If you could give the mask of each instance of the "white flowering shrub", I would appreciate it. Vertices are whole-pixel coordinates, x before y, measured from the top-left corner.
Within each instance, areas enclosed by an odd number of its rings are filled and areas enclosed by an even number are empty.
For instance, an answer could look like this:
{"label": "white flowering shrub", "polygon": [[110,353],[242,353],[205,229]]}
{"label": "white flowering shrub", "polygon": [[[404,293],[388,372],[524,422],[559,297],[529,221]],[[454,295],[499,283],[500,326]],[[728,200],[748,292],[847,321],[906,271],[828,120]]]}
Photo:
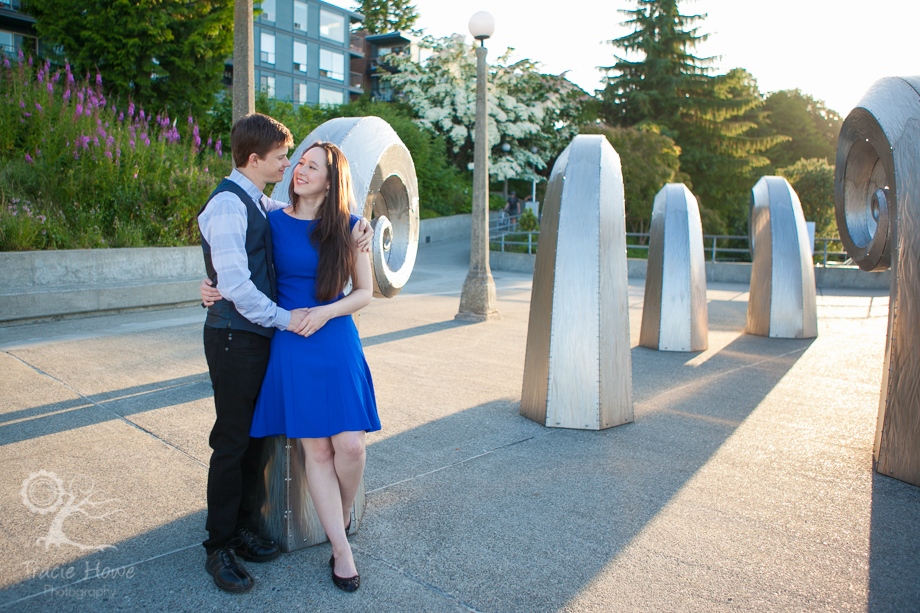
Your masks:
{"label": "white flowering shrub", "polygon": [[[588,95],[562,76],[540,74],[538,63],[526,60],[510,63],[510,50],[489,65],[488,102],[488,149],[490,153],[489,171],[493,179],[542,180],[538,174],[578,133],[577,116]],[[430,50],[430,55],[424,63],[416,63],[404,56],[388,57],[388,62],[397,71],[386,76],[400,95],[416,112],[418,124],[445,137],[454,164],[471,168],[476,106],[476,57],[472,46],[467,44],[463,36],[456,34],[446,38],[425,37],[420,45]],[[503,143],[511,148],[503,152]]]}

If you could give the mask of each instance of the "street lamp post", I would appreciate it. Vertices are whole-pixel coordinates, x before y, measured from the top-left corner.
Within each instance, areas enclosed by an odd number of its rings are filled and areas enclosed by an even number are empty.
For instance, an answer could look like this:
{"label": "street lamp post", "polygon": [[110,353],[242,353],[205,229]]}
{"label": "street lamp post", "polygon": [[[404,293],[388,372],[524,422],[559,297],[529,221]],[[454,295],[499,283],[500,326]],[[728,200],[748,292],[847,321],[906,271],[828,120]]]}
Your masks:
{"label": "street lamp post", "polygon": [[470,321],[484,321],[497,317],[495,286],[489,263],[488,206],[488,177],[487,94],[486,50],[483,41],[491,36],[494,31],[494,19],[489,13],[482,11],[473,15],[469,23],[469,29],[474,38],[480,41],[480,46],[475,48],[477,59],[476,119],[475,130],[472,215],[470,268],[462,289],[459,313],[455,318]]}
{"label": "street lamp post", "polygon": [[255,88],[254,80],[253,23],[253,0],[235,0],[234,27],[233,76],[232,81],[232,120],[234,124],[238,119],[255,112],[254,92]]}

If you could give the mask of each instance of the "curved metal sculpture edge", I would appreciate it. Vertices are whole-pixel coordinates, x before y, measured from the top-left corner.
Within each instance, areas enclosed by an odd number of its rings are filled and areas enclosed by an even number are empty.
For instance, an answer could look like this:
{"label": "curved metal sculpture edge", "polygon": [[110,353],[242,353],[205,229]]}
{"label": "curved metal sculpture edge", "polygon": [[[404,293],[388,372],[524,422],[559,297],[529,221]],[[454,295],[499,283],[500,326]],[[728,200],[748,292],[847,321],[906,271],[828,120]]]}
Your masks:
{"label": "curved metal sculpture edge", "polygon": [[920,390],[917,385],[920,375],[920,361],[917,357],[916,345],[920,335],[920,76],[882,78],[874,83],[844,121],[838,142],[835,175],[835,210],[839,232],[848,254],[864,271],[892,269],[886,344],[874,448],[875,469],[880,473],[920,486]]}
{"label": "curved metal sculpture edge", "polygon": [[759,179],[752,189],[751,212],[750,222],[754,252],[747,314],[746,333],[777,338],[812,338],[817,336],[817,318],[814,270],[807,229],[798,196],[784,177],[764,176]]}

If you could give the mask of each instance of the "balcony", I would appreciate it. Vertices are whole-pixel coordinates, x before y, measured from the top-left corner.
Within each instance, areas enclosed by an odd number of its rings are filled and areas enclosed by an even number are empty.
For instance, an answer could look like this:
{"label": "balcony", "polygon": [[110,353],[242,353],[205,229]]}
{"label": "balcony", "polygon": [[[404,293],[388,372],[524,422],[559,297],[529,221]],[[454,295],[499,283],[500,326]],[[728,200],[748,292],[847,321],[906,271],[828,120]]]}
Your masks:
{"label": "balcony", "polygon": [[358,72],[350,72],[350,79],[349,83],[350,87],[350,91],[353,93],[363,93],[363,74]]}
{"label": "balcony", "polygon": [[362,57],[364,56],[364,37],[356,34],[351,34],[349,44],[349,51],[353,56]]}

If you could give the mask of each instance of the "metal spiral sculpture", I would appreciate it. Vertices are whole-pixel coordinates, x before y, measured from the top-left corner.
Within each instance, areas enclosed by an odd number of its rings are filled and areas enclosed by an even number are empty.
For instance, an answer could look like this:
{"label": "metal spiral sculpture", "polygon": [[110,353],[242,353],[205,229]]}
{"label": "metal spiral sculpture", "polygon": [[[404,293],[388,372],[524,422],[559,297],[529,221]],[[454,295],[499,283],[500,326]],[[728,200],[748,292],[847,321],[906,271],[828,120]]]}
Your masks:
{"label": "metal spiral sculpture", "polygon": [[650,227],[650,236],[642,320],[639,342],[641,346],[662,351],[702,351],[708,348],[708,310],[706,292],[706,275],[701,222],[697,200],[683,183],[672,183],[664,186],[655,197]]}
{"label": "metal spiral sculpture", "polygon": [[[329,141],[342,149],[349,162],[356,199],[351,206],[351,213],[372,219],[375,231],[373,248],[374,292],[376,297],[394,297],[409,279],[416,259],[419,232],[418,185],[413,161],[407,149],[390,125],[378,117],[332,119],[316,128],[292,154],[292,161],[298,160],[313,142]],[[260,533],[274,540],[285,553],[324,542],[328,539],[317,516],[308,490],[301,446],[298,441],[281,436],[268,439],[263,446],[262,477],[257,496],[257,506],[260,510],[258,525]],[[361,523],[366,502],[363,477],[353,506],[350,533],[354,535]],[[288,190],[293,172],[294,165],[286,170],[283,180],[277,184],[272,194],[273,199],[288,201]]]}
{"label": "metal spiral sculpture", "polygon": [[602,135],[578,135],[559,156],[553,168],[547,189],[535,266],[529,319],[520,414],[549,427],[601,430],[633,421],[631,362],[628,312],[624,191],[619,156]]}
{"label": "metal spiral sculpture", "polygon": [[835,210],[838,229],[848,255],[864,271],[892,269],[887,337],[874,450],[875,467],[878,472],[920,486],[920,352],[915,348],[920,337],[920,76],[884,78],[873,84],[843,123],[838,142],[835,173]]}
{"label": "metal spiral sculpture", "polygon": [[[382,119],[371,116],[355,118],[335,118],[320,125],[304,139],[291,157],[292,163],[296,163],[310,145],[318,141],[332,142],[342,150],[349,162],[356,199],[352,204],[352,213],[372,220],[375,231],[373,251],[374,291],[376,297],[394,297],[410,278],[417,254],[419,230],[418,185],[414,164],[409,152],[390,125]],[[288,190],[294,166],[286,170],[282,181],[276,185],[272,194],[273,199],[288,201]]]}

